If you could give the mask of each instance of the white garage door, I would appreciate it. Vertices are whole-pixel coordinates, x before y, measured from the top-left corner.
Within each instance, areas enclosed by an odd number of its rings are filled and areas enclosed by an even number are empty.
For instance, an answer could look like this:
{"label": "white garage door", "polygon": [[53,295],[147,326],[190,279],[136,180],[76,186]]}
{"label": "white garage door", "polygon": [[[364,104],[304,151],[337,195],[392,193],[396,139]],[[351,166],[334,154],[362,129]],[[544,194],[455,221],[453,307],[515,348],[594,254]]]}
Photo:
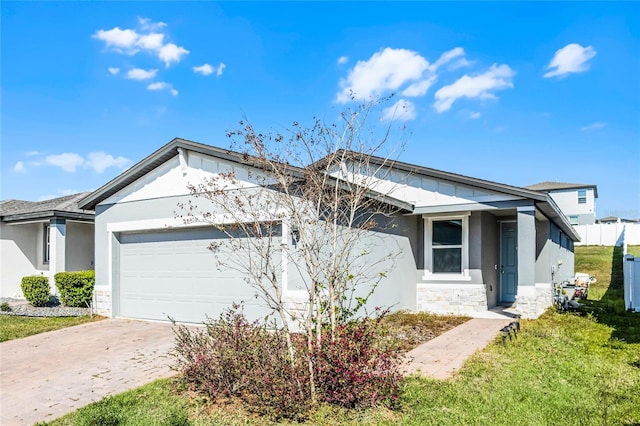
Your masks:
{"label": "white garage door", "polygon": [[[205,320],[206,316],[217,318],[224,309],[230,307],[233,302],[245,301],[245,312],[249,318],[263,317],[268,311],[255,297],[255,292],[239,272],[217,263],[214,254],[207,248],[212,241],[222,242],[224,248],[227,238],[222,232],[210,229],[194,229],[190,230],[149,232],[120,234],[118,299],[119,305],[117,311],[119,317],[165,320],[169,317],[181,322],[200,322]],[[226,256],[237,256],[243,253],[230,253],[224,250],[217,255],[223,260]]]}

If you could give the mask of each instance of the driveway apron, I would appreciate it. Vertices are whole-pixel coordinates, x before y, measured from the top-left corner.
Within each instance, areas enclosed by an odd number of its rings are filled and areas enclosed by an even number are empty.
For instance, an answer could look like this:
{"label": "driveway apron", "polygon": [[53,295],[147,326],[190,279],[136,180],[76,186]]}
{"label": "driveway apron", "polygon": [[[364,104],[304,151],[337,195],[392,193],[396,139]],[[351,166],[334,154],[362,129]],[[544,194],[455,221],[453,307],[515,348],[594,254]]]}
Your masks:
{"label": "driveway apron", "polygon": [[6,342],[0,344],[0,424],[4,426],[11,425],[30,425],[39,421],[49,421],[106,396],[115,394],[134,388],[158,378],[168,377],[175,374],[170,368],[174,360],[168,353],[173,346],[174,339],[171,324],[120,319],[108,319]]}

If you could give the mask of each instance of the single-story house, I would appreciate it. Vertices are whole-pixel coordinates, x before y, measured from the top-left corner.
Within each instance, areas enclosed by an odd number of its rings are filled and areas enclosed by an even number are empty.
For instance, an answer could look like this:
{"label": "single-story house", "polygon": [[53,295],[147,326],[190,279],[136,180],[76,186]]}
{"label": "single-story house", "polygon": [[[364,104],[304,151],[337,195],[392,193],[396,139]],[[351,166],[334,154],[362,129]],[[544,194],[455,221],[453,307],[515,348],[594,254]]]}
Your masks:
{"label": "single-story house", "polygon": [[48,277],[54,295],[57,291],[52,278],[57,272],[93,269],[94,259],[94,211],[80,209],[77,204],[78,200],[87,196],[89,192],[76,194],[37,202],[17,200],[0,201],[0,297],[22,297],[21,284],[22,277],[30,275],[43,275]]}
{"label": "single-story house", "polygon": [[[393,268],[380,283],[369,303],[373,306],[390,306],[394,309],[475,315],[480,316],[498,305],[511,305],[525,317],[538,317],[552,302],[552,283],[571,278],[574,273],[573,243],[580,238],[549,194],[400,162],[393,162],[392,172],[379,180],[374,190],[401,207],[394,217],[394,230],[387,235],[401,249]],[[233,302],[245,301],[247,313],[257,318],[264,314],[248,285],[237,271],[217,267],[212,254],[207,248],[212,240],[224,238],[223,234],[212,227],[186,223],[176,216],[177,205],[193,199],[186,186],[229,172],[249,186],[255,184],[250,177],[256,171],[243,155],[232,151],[181,139],[175,139],[78,202],[81,209],[95,209],[96,298],[98,313],[109,316],[164,320],[169,316],[179,321],[200,322],[207,316],[215,317]],[[295,291],[283,272],[283,292],[295,299]],[[281,230],[284,244],[291,243],[284,221]],[[358,177],[342,176],[336,171],[336,177],[350,179]]]}

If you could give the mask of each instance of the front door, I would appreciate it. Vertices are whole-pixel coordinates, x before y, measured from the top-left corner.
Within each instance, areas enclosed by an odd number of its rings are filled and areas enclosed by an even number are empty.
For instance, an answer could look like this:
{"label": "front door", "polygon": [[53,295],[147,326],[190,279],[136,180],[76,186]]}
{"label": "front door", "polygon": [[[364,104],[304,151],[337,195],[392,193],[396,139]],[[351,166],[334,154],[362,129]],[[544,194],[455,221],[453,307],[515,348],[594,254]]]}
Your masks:
{"label": "front door", "polygon": [[502,222],[501,227],[500,284],[500,296],[501,302],[514,302],[517,292],[517,222]]}

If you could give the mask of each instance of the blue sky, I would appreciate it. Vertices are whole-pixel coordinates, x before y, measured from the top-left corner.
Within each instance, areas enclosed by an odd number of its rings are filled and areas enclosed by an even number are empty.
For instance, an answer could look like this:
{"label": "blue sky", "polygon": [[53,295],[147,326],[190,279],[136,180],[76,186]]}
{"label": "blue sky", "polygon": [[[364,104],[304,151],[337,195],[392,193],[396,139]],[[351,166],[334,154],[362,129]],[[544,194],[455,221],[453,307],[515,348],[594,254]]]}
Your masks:
{"label": "blue sky", "polygon": [[[59,2],[1,2],[1,197],[33,200],[96,189],[176,136],[228,148],[225,132],[245,116],[262,130],[283,130],[293,121],[308,122],[313,116],[330,117],[349,104],[346,93],[363,99],[394,94],[392,102],[403,106],[393,119],[407,128],[405,149],[398,158],[408,162],[518,186],[549,180],[598,184],[597,216],[640,217],[640,3],[523,3],[366,3]],[[382,115],[377,119],[383,125],[391,118]]]}

